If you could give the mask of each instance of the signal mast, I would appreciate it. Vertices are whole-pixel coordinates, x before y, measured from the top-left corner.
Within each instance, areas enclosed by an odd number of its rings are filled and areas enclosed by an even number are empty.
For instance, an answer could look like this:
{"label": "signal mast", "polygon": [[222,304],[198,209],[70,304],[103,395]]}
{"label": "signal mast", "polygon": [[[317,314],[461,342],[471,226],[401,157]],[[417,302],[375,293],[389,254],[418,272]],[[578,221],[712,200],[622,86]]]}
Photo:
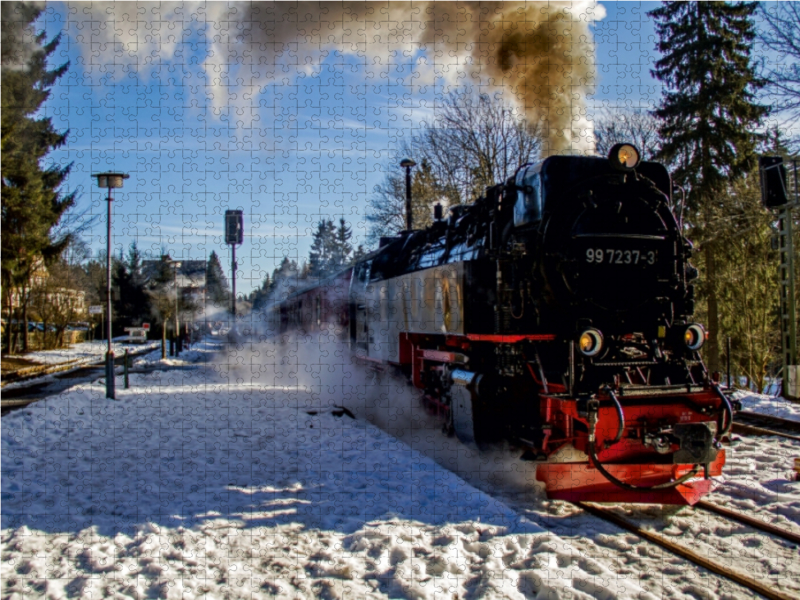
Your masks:
{"label": "signal mast", "polygon": [[235,326],[236,312],[236,272],[237,268],[236,253],[236,246],[243,244],[243,210],[226,210],[225,217],[225,243],[231,246],[232,258],[231,274],[232,284],[232,291],[231,312],[233,319],[233,323]]}

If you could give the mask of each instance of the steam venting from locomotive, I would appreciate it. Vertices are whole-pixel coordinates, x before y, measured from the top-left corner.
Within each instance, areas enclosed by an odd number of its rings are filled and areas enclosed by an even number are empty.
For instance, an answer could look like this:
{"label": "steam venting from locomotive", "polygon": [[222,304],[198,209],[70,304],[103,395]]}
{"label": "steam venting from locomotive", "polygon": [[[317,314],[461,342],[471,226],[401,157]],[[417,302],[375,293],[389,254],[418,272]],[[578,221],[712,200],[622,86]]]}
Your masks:
{"label": "steam venting from locomotive", "polygon": [[36,40],[37,33],[33,27],[27,25],[23,16],[19,13],[17,4],[6,3],[2,10],[2,20],[0,20],[0,28],[2,28],[2,38],[9,48],[14,48],[14,52],[8,52],[2,55],[2,70],[17,71],[26,69],[29,63],[41,49]]}
{"label": "steam venting from locomotive", "polygon": [[470,84],[484,92],[498,91],[523,110],[530,123],[539,125],[545,134],[544,156],[593,151],[591,122],[584,117],[586,98],[595,81],[594,44],[589,24],[606,16],[602,6],[589,0],[578,2],[437,2],[179,3],[166,2],[146,7],[135,3],[79,4],[86,23],[76,37],[84,46],[88,57],[98,48],[114,49],[114,64],[124,64],[127,55],[133,69],[144,69],[184,52],[177,43],[190,30],[208,40],[202,65],[208,80],[201,83],[218,113],[232,108],[231,122],[257,120],[258,97],[271,85],[295,85],[293,72],[301,76],[315,72],[331,52],[358,57],[377,80],[391,78],[393,65],[413,62],[412,70],[401,84],[408,87],[434,84],[439,77],[447,86]]}

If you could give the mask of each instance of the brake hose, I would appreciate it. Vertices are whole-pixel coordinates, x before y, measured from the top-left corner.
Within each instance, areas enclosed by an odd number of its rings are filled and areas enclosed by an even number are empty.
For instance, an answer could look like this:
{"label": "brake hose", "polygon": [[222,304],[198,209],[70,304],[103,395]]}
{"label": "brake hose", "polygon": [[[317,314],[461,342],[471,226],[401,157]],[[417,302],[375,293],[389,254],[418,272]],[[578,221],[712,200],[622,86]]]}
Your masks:
{"label": "brake hose", "polygon": [[[717,384],[713,384],[712,388],[716,394],[722,401],[724,410],[720,417],[719,429],[722,433],[720,434],[718,439],[721,440],[731,433],[733,422],[733,409],[729,400],[721,390]],[[725,416],[727,412],[727,423],[722,420]],[[725,427],[723,429],[723,423],[725,423]]]}
{"label": "brake hose", "polygon": [[608,385],[604,390],[609,396],[614,403],[616,409],[618,420],[618,430],[614,440],[604,442],[605,447],[609,448],[617,443],[621,440],[625,426],[625,422],[623,410],[621,404],[612,389]]}
{"label": "brake hose", "polygon": [[[690,479],[696,475],[700,468],[700,464],[695,464],[692,469],[677,480],[651,486],[638,486],[626,483],[618,479],[606,470],[597,457],[596,452],[596,435],[597,415],[597,411],[591,411],[589,420],[590,425],[588,451],[587,453],[592,463],[597,469],[607,480],[621,488],[631,491],[655,491],[674,488]],[[615,402],[618,408],[618,415],[621,415],[621,405],[608,387],[609,394]],[[611,445],[617,442],[621,436],[621,432],[618,432],[618,437]],[[624,419],[620,418],[620,424],[624,423]]]}

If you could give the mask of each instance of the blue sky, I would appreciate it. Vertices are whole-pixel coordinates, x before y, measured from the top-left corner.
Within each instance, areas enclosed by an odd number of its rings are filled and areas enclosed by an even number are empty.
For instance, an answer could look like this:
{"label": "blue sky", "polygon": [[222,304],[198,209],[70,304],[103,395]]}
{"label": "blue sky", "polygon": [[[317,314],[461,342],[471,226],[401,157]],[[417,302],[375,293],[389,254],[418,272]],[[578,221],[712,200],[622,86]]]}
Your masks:
{"label": "blue sky", "polygon": [[[427,44],[388,37],[376,47],[358,40],[375,40],[392,28],[380,19],[417,18],[420,12],[401,2],[369,17],[363,31],[342,23],[328,24],[318,3],[298,4],[291,33],[268,14],[259,16],[261,31],[248,34],[255,43],[246,47],[236,41],[243,34],[237,6],[224,3],[151,4],[115,3],[80,4],[48,2],[39,24],[51,36],[61,32],[63,37],[53,63],[69,60],[72,66],[56,87],[45,109],[58,129],[71,129],[66,147],[50,155],[60,163],[75,163],[65,188],[80,191],[80,207],[101,216],[86,237],[94,251],[105,248],[105,193],[95,187],[91,173],[112,169],[131,173],[123,189],[116,192],[113,221],[115,253],[136,240],[141,250],[156,258],[164,247],[174,258],[205,259],[213,249],[229,264],[229,251],[221,239],[224,210],[241,208],[245,214],[246,242],[237,250],[240,266],[238,290],[246,292],[257,286],[285,255],[301,261],[307,256],[313,230],[320,218],[346,218],[359,241],[366,233],[365,211],[373,189],[383,178],[398,143],[412,135],[423,120],[431,120],[435,99],[465,80],[468,72],[438,40]],[[586,102],[587,119],[604,106],[650,106],[658,102],[660,87],[649,74],[654,58],[654,26],[645,13],[658,3],[604,3],[591,9],[588,33],[594,37],[597,84]],[[463,6],[437,3],[456,12]],[[525,10],[542,6],[528,3]]]}

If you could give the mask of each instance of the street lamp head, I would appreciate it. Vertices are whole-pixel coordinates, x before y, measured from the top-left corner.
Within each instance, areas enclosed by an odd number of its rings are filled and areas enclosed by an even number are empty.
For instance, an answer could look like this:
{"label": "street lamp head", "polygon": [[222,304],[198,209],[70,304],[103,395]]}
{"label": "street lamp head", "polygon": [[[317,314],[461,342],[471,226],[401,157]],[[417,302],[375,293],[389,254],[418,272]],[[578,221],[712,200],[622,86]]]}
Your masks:
{"label": "street lamp head", "polygon": [[409,158],[405,158],[400,162],[400,166],[403,168],[412,168],[416,166],[416,162]]}
{"label": "street lamp head", "polygon": [[122,188],[123,184],[123,180],[129,178],[128,174],[116,172],[105,172],[91,175],[97,179],[98,187],[101,188]]}

